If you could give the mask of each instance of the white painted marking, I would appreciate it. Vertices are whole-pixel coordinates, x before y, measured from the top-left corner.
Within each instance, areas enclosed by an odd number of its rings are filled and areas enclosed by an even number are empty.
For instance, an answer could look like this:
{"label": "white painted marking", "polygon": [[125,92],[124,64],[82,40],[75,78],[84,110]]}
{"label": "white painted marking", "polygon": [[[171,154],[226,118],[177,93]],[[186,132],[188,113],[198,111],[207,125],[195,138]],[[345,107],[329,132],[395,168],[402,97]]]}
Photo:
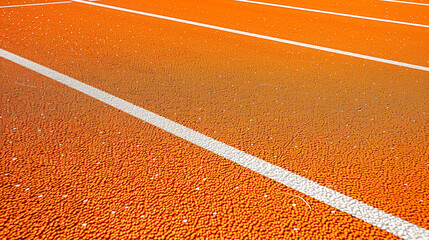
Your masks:
{"label": "white painted marking", "polygon": [[57,2],[43,3],[31,4],[17,5],[1,6],[0,7],[1,8],[7,8],[20,7],[35,6],[46,5],[59,4],[72,3],[72,1],[64,1],[62,2]]}
{"label": "white painted marking", "polygon": [[423,3],[409,2],[405,1],[389,0],[381,0],[379,1],[393,2],[398,3],[409,4],[416,5],[429,6],[429,4]]}
{"label": "white painted marking", "polygon": [[298,42],[279,38],[262,35],[253,33],[216,26],[192,21],[186,20],[165,16],[144,12],[122,8],[98,3],[79,0],[73,0],[71,1],[76,2],[112,9],[136,14],[146,16],[172,21],[206,28],[248,36],[276,42],[284,43],[297,46],[328,52],[349,56],[373,61],[404,67],[426,71],[429,71],[429,67],[400,62],[392,60],[384,59],[361,54],[344,51],[320,46]]}
{"label": "white painted marking", "polygon": [[427,25],[412,23],[399,21],[384,19],[369,17],[362,16],[349,14],[340,13],[327,11],[312,9],[297,7],[285,5],[275,4],[270,3],[253,1],[249,0],[235,0],[233,1],[241,2],[250,3],[254,4],[270,6],[284,8],[305,11],[318,13],[325,14],[340,16],[354,18],[368,20],[383,22],[399,24],[413,26],[428,28],[429,28],[429,25]]}
{"label": "white painted marking", "polygon": [[15,83],[19,85],[28,87],[37,88],[36,86],[29,85],[21,83],[15,82]]}
{"label": "white painted marking", "polygon": [[429,231],[416,225],[357,200],[335,191],[280,167],[265,161],[214,139],[147,110],[65,75],[9,52],[0,48],[0,56],[6,59],[36,72],[72,88],[98,100],[168,132],[249,169],[298,191],[304,194],[327,204],[339,210],[350,214],[355,217],[405,239],[429,239]]}

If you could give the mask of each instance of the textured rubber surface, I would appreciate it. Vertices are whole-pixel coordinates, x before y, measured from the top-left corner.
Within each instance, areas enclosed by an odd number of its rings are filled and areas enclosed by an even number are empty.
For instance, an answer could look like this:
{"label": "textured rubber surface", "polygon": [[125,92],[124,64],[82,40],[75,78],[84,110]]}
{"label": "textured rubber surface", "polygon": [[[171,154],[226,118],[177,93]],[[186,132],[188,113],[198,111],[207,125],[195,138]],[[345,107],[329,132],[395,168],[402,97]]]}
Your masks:
{"label": "textured rubber surface", "polygon": [[214,239],[247,237],[268,239],[285,237],[332,238],[395,238],[392,235],[290,189],[163,131],[46,78],[8,62],[2,60],[2,110],[2,124],[6,131],[2,132],[1,199],[1,235],[14,239],[23,238],[66,238],[70,239],[117,238],[128,239],[138,237],[153,239],[210,237]]}
{"label": "textured rubber surface", "polygon": [[[429,207],[427,203],[428,182],[428,74],[423,72],[239,36],[108,10],[74,4],[2,10],[3,17],[13,19],[13,24],[4,23],[1,47],[87,83],[272,163],[427,229]],[[5,135],[2,150],[2,186],[5,205],[2,209],[3,234],[61,234],[65,237],[75,234],[89,238],[109,234],[130,238],[132,234],[149,237],[148,233],[159,235],[176,233],[176,237],[191,237],[190,233],[230,238],[255,237],[269,238],[281,236],[335,238],[394,238],[385,232],[318,202],[301,195],[312,207],[311,211],[295,192],[179,139],[65,88],[52,81],[31,73],[3,60],[1,67],[2,90],[1,119]],[[414,46],[428,38],[423,30],[418,34],[409,34],[421,40],[411,40],[406,52],[421,52],[417,55],[393,54],[394,46],[375,41],[370,46],[358,45],[356,49],[366,54],[372,49],[388,58],[425,65],[426,54]],[[186,16],[203,22],[225,26],[237,22],[241,30],[258,30],[251,25],[244,25],[252,17],[247,10],[235,10],[236,14],[230,18],[209,16],[205,19],[196,12]],[[197,179],[203,178],[200,164],[210,162],[210,166],[203,166],[216,181],[211,183],[210,193],[202,191]],[[277,20],[270,23],[274,27],[263,34],[285,36],[287,32]],[[164,182],[152,188],[142,187],[157,174],[167,177]],[[182,11],[157,6],[160,13],[181,18]],[[219,205],[227,209],[215,225],[211,221],[213,212],[221,213]],[[148,11],[134,2],[115,4]],[[150,211],[158,217],[142,222],[141,216]],[[325,46],[346,50],[350,43],[334,44]],[[43,120],[47,109],[56,109],[49,120]],[[314,32],[314,27],[307,22],[301,29]],[[157,153],[163,162],[151,162]],[[405,36],[412,29],[397,29]],[[61,150],[60,141],[71,145]],[[117,214],[134,208],[132,214]],[[375,30],[367,33],[383,38]],[[46,129],[61,133],[51,136]],[[182,8],[196,7],[188,3]],[[308,43],[317,44],[310,37]],[[218,1],[219,5],[232,3]],[[45,220],[37,222],[40,215]]]}

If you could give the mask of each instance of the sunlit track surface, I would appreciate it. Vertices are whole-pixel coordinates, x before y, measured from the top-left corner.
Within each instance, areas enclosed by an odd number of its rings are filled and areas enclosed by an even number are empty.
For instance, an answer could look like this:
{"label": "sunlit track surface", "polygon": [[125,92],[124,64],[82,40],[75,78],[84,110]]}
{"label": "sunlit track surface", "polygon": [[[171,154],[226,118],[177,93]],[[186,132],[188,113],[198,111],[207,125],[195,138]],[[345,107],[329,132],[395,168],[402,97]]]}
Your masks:
{"label": "sunlit track surface", "polygon": [[429,3],[415,2],[410,1],[406,1],[390,0],[380,0],[382,1],[391,2],[403,4],[419,5],[422,6],[429,6]]}
{"label": "sunlit track surface", "polygon": [[339,13],[335,12],[325,11],[314,9],[302,8],[298,7],[279,4],[275,4],[263,2],[254,1],[246,0],[235,0],[235,1],[247,3],[252,4],[256,4],[264,6],[268,6],[282,8],[295,10],[311,12],[321,14],[325,14],[343,17],[360,19],[372,21],[384,22],[394,24],[398,24],[412,26],[428,28],[429,26],[425,25],[407,22],[398,21],[380,18],[375,18],[350,14]]}
{"label": "sunlit track surface", "polygon": [[[429,229],[429,202],[428,73],[424,71],[235,34],[78,3],[1,8],[0,48],[81,81],[256,157],[264,160],[402,219],[423,229]],[[175,238],[266,238],[350,239],[363,238],[396,239],[395,235],[294,190],[118,110],[9,61],[2,59],[0,63],[1,95],[0,113],[1,135],[1,190],[0,235],[14,239],[42,237],[67,238],[144,238],[148,239]],[[102,0],[98,3],[177,18],[421,66],[428,67],[427,29],[259,6],[233,1],[157,1],[143,2]],[[379,1],[353,1],[348,4],[325,0],[321,3],[299,3],[301,7],[372,17],[427,24],[426,7]],[[10,1],[1,5],[24,5],[50,2]],[[292,1],[276,1],[277,4],[293,5]],[[410,239],[419,237],[405,234]]]}

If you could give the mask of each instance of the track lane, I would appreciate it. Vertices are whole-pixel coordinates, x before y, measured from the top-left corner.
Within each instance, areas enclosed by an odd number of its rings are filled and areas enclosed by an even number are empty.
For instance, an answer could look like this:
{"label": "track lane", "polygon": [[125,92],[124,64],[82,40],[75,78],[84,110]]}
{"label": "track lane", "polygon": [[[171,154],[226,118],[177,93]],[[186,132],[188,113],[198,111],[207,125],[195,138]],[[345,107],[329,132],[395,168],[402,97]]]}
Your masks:
{"label": "track lane", "polygon": [[[211,46],[205,50],[203,47],[195,49],[195,40],[191,39],[202,33],[199,30],[191,30],[191,37],[183,41],[177,41],[178,38],[183,37],[183,34],[178,34],[168,37],[168,34],[172,32],[180,33],[184,31],[189,31],[189,28],[179,28],[174,30],[178,25],[171,25],[174,27],[165,28],[165,23],[160,24],[155,21],[151,21],[150,27],[155,26],[164,29],[156,31],[155,36],[161,36],[166,39],[162,43],[158,43],[162,47],[156,48],[159,56],[149,54],[152,50],[151,48],[144,50],[141,48],[136,49],[142,54],[141,56],[133,55],[136,48],[132,48],[124,42],[130,43],[129,41],[119,37],[121,33],[123,37],[128,31],[132,31],[132,28],[121,29],[122,26],[115,28],[118,22],[114,20],[108,26],[103,26],[103,29],[97,30],[101,34],[104,31],[109,32],[110,29],[115,29],[115,33],[106,35],[110,38],[114,38],[109,40],[104,39],[107,43],[94,48],[96,42],[103,42],[103,40],[96,39],[98,37],[102,35],[96,34],[96,31],[85,29],[82,26],[86,25],[75,25],[74,21],[79,21],[79,14],[68,25],[74,25],[70,30],[76,32],[85,33],[82,35],[87,36],[85,44],[76,44],[72,50],[66,46],[71,46],[60,42],[60,38],[38,39],[40,36],[44,36],[46,32],[42,32],[47,29],[43,29],[35,33],[41,33],[39,37],[31,37],[32,40],[37,40],[30,47],[24,48],[24,44],[29,44],[26,39],[20,47],[18,42],[6,45],[9,48],[14,48],[28,55],[29,58],[36,58],[31,50],[37,49],[39,56],[36,57],[39,60],[53,66],[57,69],[61,69],[62,71],[74,72],[71,74],[81,76],[85,81],[101,85],[104,89],[109,89],[109,91],[116,92],[137,103],[142,100],[140,92],[147,91],[149,87],[157,89],[149,93],[152,96],[145,99],[143,102],[159,113],[165,113],[172,118],[184,119],[193,119],[193,120],[185,120],[185,124],[194,126],[196,128],[204,132],[205,130],[208,134],[221,138],[223,134],[229,137],[223,137],[225,141],[229,141],[243,149],[255,152],[259,155],[270,154],[277,150],[274,149],[267,153],[260,153],[266,151],[267,143],[270,143],[267,137],[275,135],[285,138],[279,133],[287,128],[278,127],[277,124],[268,124],[268,127],[263,127],[257,130],[253,134],[255,134],[255,138],[246,131],[243,123],[251,117],[264,115],[266,112],[271,114],[277,110],[278,111],[283,108],[270,106],[264,109],[271,99],[273,103],[276,100],[281,100],[277,98],[270,98],[263,100],[262,97],[256,101],[259,105],[261,101],[266,104],[261,104],[261,107],[256,108],[249,106],[253,100],[257,98],[250,94],[252,97],[246,99],[246,95],[249,96],[249,90],[244,88],[251,88],[252,91],[261,91],[261,88],[268,88],[261,94],[264,98],[270,95],[276,87],[273,88],[268,87],[279,86],[279,89],[284,90],[286,81],[281,80],[292,73],[292,71],[278,73],[278,69],[283,69],[282,66],[287,66],[293,70],[292,67],[296,67],[297,70],[299,67],[305,67],[306,70],[309,65],[316,69],[320,62],[302,65],[302,63],[293,63],[293,61],[288,61],[287,63],[275,56],[276,51],[268,49],[272,48],[272,45],[266,45],[257,42],[258,46],[262,46],[262,49],[252,50],[250,54],[243,54],[242,51],[236,51],[233,47],[224,49],[224,43],[219,43],[219,38],[211,41],[203,36],[214,36],[208,31],[203,34],[199,42],[209,41],[205,43],[204,47]],[[404,73],[399,73],[391,67],[383,70],[390,73],[386,75],[378,72],[378,67],[384,68],[384,66],[369,66],[371,73],[376,73],[372,75],[364,73],[363,79],[366,79],[365,82],[355,89],[352,86],[357,83],[352,83],[359,78],[354,78],[347,80],[347,85],[353,89],[351,90],[346,88],[352,94],[359,93],[359,90],[368,89],[372,91],[366,91],[367,95],[369,92],[379,94],[387,90],[389,85],[386,80],[385,84],[375,88],[368,87],[366,84],[370,85],[371,76],[378,79],[393,79],[392,75],[395,75],[395,79],[417,79],[421,84],[406,83],[405,80],[400,85],[396,85],[390,94],[393,94],[396,103],[402,103],[398,105],[412,107],[404,112],[404,109],[395,109],[395,114],[402,114],[403,116],[412,115],[415,109],[416,113],[422,114],[421,110],[427,108],[424,104],[419,107],[409,103],[414,101],[417,103],[422,102],[425,96],[422,91],[428,86],[424,84],[425,75],[422,75],[413,71]],[[401,139],[398,144],[400,145],[400,156],[411,159],[414,153],[408,153],[417,149],[419,153],[424,151],[424,145],[421,145],[422,133],[417,132],[417,136],[415,137],[415,146],[409,146],[408,150],[405,145],[407,143],[414,144],[406,139],[412,131],[410,128],[404,128],[405,123],[400,118],[392,118],[392,115],[384,113],[384,116],[379,120],[388,119],[388,123],[393,123],[393,130],[395,129],[406,132],[398,138]],[[309,77],[316,79],[318,73],[324,73],[323,78],[325,80],[329,79],[328,74],[332,68],[323,70],[320,69],[314,73],[308,71],[301,74],[290,75],[302,82],[303,85],[310,84],[311,87],[311,82],[304,80]],[[139,81],[139,73],[142,69],[152,77],[154,82],[149,84],[145,82],[145,87],[133,85],[127,86],[131,80]],[[245,116],[245,112],[239,112],[237,118],[230,115],[240,107],[239,105],[228,105],[228,102],[233,100],[230,96],[234,95],[238,101],[245,103],[244,105],[249,108],[246,111],[250,109],[251,113],[250,116]],[[313,99],[304,98],[301,95],[305,96],[306,92],[299,89],[297,85],[293,90],[298,90],[296,95],[293,94],[285,99],[292,100],[295,98],[304,102],[303,106],[308,107],[311,106],[311,103],[317,104]],[[197,85],[198,82],[190,81],[184,84],[177,84],[176,80],[187,81],[190,78],[201,77],[209,81],[205,84],[208,87],[201,87],[201,86],[186,90],[190,85]],[[346,64],[343,67],[348,67],[340,72],[341,76],[339,79],[344,79],[355,72],[356,70],[353,70],[359,63],[351,60],[349,63],[354,65],[349,67]],[[143,42],[140,40],[145,39],[145,43],[153,44],[160,40],[156,38],[143,37],[144,31],[132,36],[139,38],[135,41],[133,46],[138,47],[137,44]],[[242,85],[247,82],[243,80],[247,79],[253,79],[252,84],[238,90],[226,90],[229,83],[240,83]],[[108,19],[109,16],[119,16],[121,20],[128,21],[134,24],[134,27],[140,26],[143,20],[139,18],[132,22],[123,14],[108,13],[109,15],[101,15]],[[375,136],[374,138],[367,133],[360,137],[367,137],[365,141],[369,141],[374,144],[370,149],[374,151],[383,144],[376,144],[383,136]],[[299,122],[306,118],[307,122],[313,119],[308,116],[304,116],[310,112],[308,110],[303,111],[307,113],[302,114],[294,120],[293,124],[296,126],[301,126],[301,128],[306,125]],[[49,54],[55,54],[55,56],[58,59],[62,58],[60,56],[69,56],[71,61],[77,61],[71,64],[70,61],[66,63],[55,63],[52,58],[49,57]],[[409,205],[398,206],[404,203],[398,202],[394,208],[411,210],[411,215],[419,214],[420,208],[409,208]],[[265,141],[263,136],[258,150],[255,151],[252,146],[246,146],[251,144],[248,139],[256,139],[256,142],[261,140],[261,135],[267,134]],[[215,98],[204,96],[202,90],[208,90],[210,93],[213,90],[218,93],[223,92],[220,97]],[[225,34],[221,34],[221,39],[227,39],[227,43],[231,44],[245,38],[229,37]],[[101,50],[101,55],[110,56],[101,60],[104,69],[97,67],[96,61],[100,61],[97,57],[96,51]],[[210,101],[221,104],[217,106],[208,106],[208,108],[203,107],[205,109],[202,114],[201,110],[198,109],[199,106],[205,106],[201,103]],[[226,126],[222,126],[227,118],[229,122],[237,121],[242,128],[237,131],[237,129],[230,131],[228,128],[236,128],[235,123]],[[414,168],[412,166],[404,166],[399,168],[405,168],[406,173],[415,171],[420,172],[425,170],[420,167]],[[289,48],[285,52],[290,51],[288,54],[291,56],[299,56],[306,52],[295,48],[296,52]],[[416,92],[416,96],[406,95],[403,93],[398,97],[398,90],[405,87],[410,92]],[[304,142],[312,138],[310,130],[305,130],[305,133],[310,135],[304,137],[294,137],[291,135],[291,139],[304,139]],[[149,60],[158,61],[155,64],[158,71],[152,70],[144,64],[149,64]],[[240,49],[250,49],[256,43],[242,44],[248,40],[240,41],[242,47]],[[311,53],[307,53],[306,55],[296,58],[297,61],[305,61],[311,58]],[[157,79],[166,79],[170,74],[176,79],[172,81],[160,82],[155,82]],[[238,71],[244,74],[238,77],[234,73],[230,66],[233,65],[238,67]],[[271,69],[276,76],[275,79],[268,79],[265,74]],[[224,109],[230,109],[231,113],[223,116],[215,116]],[[220,80],[225,81],[225,85],[214,80],[214,76],[218,77],[217,73],[222,75],[226,73],[223,78],[219,77]],[[191,59],[196,59],[197,55],[202,61],[201,65],[193,65]],[[288,141],[283,140],[270,142],[275,146],[279,146]],[[411,179],[422,179],[420,173],[411,173]],[[392,103],[387,96],[387,91],[380,103]],[[258,52],[270,53],[265,56],[259,56],[252,60],[251,56],[256,55]],[[345,150],[341,146],[334,147],[334,150],[340,154]],[[118,82],[115,79],[123,79],[122,74],[125,74],[127,81],[123,83]],[[283,122],[293,120],[285,115],[277,119],[282,119]],[[67,39],[66,36],[72,36],[74,34],[63,32],[62,39]],[[172,58],[171,51],[181,54],[180,57]],[[202,123],[195,116],[205,116],[206,120]],[[297,153],[297,155],[311,153],[309,149]],[[327,87],[321,89],[324,94],[326,92],[329,100],[329,92]],[[267,119],[258,120],[258,124],[265,125]],[[352,107],[356,105],[351,103],[344,103],[342,106]],[[319,88],[324,85],[320,81],[319,84],[313,84],[315,88]],[[94,20],[94,26],[97,26],[96,16],[93,19],[88,19],[87,25],[90,20]],[[205,69],[209,74],[205,73],[201,75],[196,73]],[[255,70],[260,74],[251,75],[250,69]],[[370,183],[370,181],[362,183],[359,180],[355,183],[364,185]],[[338,78],[332,79],[332,83],[339,84]],[[412,191],[420,192],[416,186],[412,186]],[[48,31],[47,34],[53,37],[55,31]],[[178,93],[184,93],[188,94],[181,100],[176,100],[184,96]],[[91,41],[87,34],[95,38],[97,41]],[[382,178],[392,176],[388,171]],[[79,54],[83,54],[89,57],[89,59],[84,59]],[[323,111],[316,113],[316,116],[323,116]],[[238,137],[242,139],[234,143],[233,139]],[[300,166],[297,171],[302,171],[301,174],[306,175]],[[384,140],[384,143],[394,136],[389,134],[387,140]],[[415,196],[415,199],[407,199],[413,201],[418,199],[421,195]],[[353,180],[350,182],[347,180],[346,184],[352,186]],[[369,129],[367,123],[363,123],[365,129]],[[418,129],[424,129],[424,125],[418,125]],[[385,167],[381,161],[377,167]],[[319,60],[323,60],[325,55],[321,54]],[[317,93],[315,91],[320,89],[314,89],[309,93]],[[173,62],[179,66],[172,68]],[[115,69],[120,71],[125,70],[120,73],[115,73]],[[402,179],[392,181],[401,183]],[[164,85],[174,88],[169,90]],[[270,161],[277,161],[272,156]],[[160,56],[168,57],[168,59],[162,59]],[[346,172],[342,178],[347,179]],[[352,112],[351,109],[346,109],[346,112]],[[48,42],[54,40],[55,44],[52,44]],[[299,54],[292,54],[291,52],[296,52],[300,52]],[[244,55],[244,63],[236,63],[243,60]],[[331,102],[324,110],[335,102]],[[414,115],[421,119],[422,115]],[[186,108],[196,108],[190,111]],[[83,51],[79,50],[79,47],[83,47]],[[415,218],[416,216],[408,216],[409,218]],[[245,91],[241,94],[236,91]],[[180,118],[174,114],[177,113],[180,115]],[[354,115],[357,120],[360,116]],[[249,68],[250,65],[255,66],[254,68]],[[292,79],[286,83],[291,84]],[[220,98],[225,98],[223,103]],[[196,100],[190,100],[196,96]],[[352,121],[359,124],[360,121]],[[407,191],[401,193],[407,195]],[[214,126],[212,121],[217,122]],[[291,154],[293,159],[296,155]],[[327,62],[324,67],[329,66]],[[219,60],[225,61],[222,64]],[[168,100],[170,97],[175,100]],[[338,117],[338,114],[331,117]],[[400,194],[393,194],[399,197]],[[50,25],[46,28],[54,27]],[[234,56],[230,58],[232,52]],[[219,133],[219,129],[224,133]],[[425,156],[420,156],[422,160]],[[380,173],[379,170],[373,172]],[[382,194],[392,194],[388,192]],[[327,123],[331,118],[328,117]],[[148,32],[149,28],[144,30]],[[51,47],[56,44],[55,48]],[[187,57],[186,54],[192,55]],[[330,181],[334,180],[333,176]],[[370,105],[374,105],[374,101]],[[329,169],[335,171],[334,168]],[[426,181],[424,177],[422,181]],[[380,201],[384,201],[384,197]],[[379,201],[372,199],[371,201]],[[66,40],[63,43],[73,38]],[[108,49],[109,46],[114,46]],[[210,55],[215,55],[211,58]],[[101,80],[106,81],[101,83]],[[162,103],[160,108],[159,103]],[[174,101],[179,101],[175,104]],[[267,133],[272,133],[269,136]],[[67,9],[64,7],[60,9]],[[132,72],[129,74],[125,72]],[[44,18],[46,21],[48,18]],[[39,47],[45,45],[45,47]],[[117,53],[119,56],[115,56]],[[327,56],[329,58],[333,56]],[[86,61],[82,62],[82,59]],[[346,94],[343,97],[346,98]],[[315,166],[317,170],[318,166]],[[387,206],[389,209],[391,206]],[[423,216],[423,219],[427,216]]]}
{"label": "track lane", "polygon": [[[124,14],[97,9],[87,10],[77,6],[75,15],[61,16],[67,6],[51,8],[53,15],[45,16],[43,22],[57,14],[61,23],[66,19],[71,23],[60,26],[49,25],[44,27],[55,29],[53,38],[46,37],[36,42],[38,31],[28,46],[17,44],[7,44],[7,48],[21,53],[27,57],[82,80],[88,83],[222,141],[330,187],[417,224],[424,223],[426,217],[423,213],[427,207],[421,186],[411,184],[404,190],[404,181],[426,182],[424,156],[419,155],[426,146],[422,144],[424,124],[419,120],[411,129],[407,122],[395,116],[413,116],[425,119],[422,109],[428,107],[424,104],[425,74],[414,71],[408,71],[352,60],[335,62],[335,68],[330,67],[332,56],[302,50],[257,41],[259,48],[248,51],[256,44],[247,39],[183,26],[128,16]],[[367,110],[378,112],[377,120],[381,125],[372,127],[371,120],[356,113],[358,105],[369,106]],[[343,137],[344,130],[354,134],[353,141],[360,139],[359,149],[349,151],[355,143]],[[393,111],[379,112],[383,105],[397,103]],[[82,39],[69,46],[73,33],[79,32]],[[276,54],[279,50],[295,58],[287,60]],[[396,147],[395,155],[391,155],[384,145]],[[396,160],[395,156],[416,161],[405,164],[400,160]],[[323,100],[330,99],[323,104],[310,96],[318,96]],[[356,65],[367,70],[356,75]],[[108,20],[99,26],[96,20],[101,17]],[[54,55],[56,59],[66,57],[64,61],[56,62],[48,55]],[[302,156],[312,159],[312,162],[301,162]],[[344,126],[349,123],[356,125],[350,130]],[[399,130],[406,133],[398,137],[394,135]],[[351,95],[360,98],[357,106]],[[371,87],[373,78],[378,79],[376,86]],[[358,157],[363,152],[370,152],[363,158]],[[402,79],[416,79],[413,84]],[[329,161],[320,160],[321,156],[329,157]],[[380,167],[388,169],[380,175]],[[132,37],[127,39],[122,37],[131,33]],[[332,86],[342,86],[332,92]],[[198,48],[195,42],[205,43]],[[85,28],[90,22],[95,27]],[[38,49],[36,60],[33,49]],[[394,100],[389,99],[388,94],[393,94]],[[194,59],[201,59],[200,63],[194,63]],[[377,133],[388,130],[386,135]],[[145,46],[139,46],[144,38]],[[184,30],[189,36],[184,39]],[[296,142],[301,147],[294,149]],[[314,70],[304,72],[302,68]],[[397,81],[392,88],[393,78]],[[368,158],[375,161],[368,164]],[[371,100],[375,95],[379,100]],[[374,168],[367,170],[369,164]],[[55,43],[52,49],[50,41]],[[349,174],[358,173],[358,177]]]}
{"label": "track lane", "polygon": [[379,0],[381,1],[390,2],[402,4],[420,5],[421,6],[429,6],[429,3],[425,3],[421,1],[406,1],[390,0]]}
{"label": "track lane", "polygon": [[[65,86],[13,63],[2,59],[0,63],[2,83],[0,105],[2,132],[0,173],[2,209],[0,216],[1,225],[0,235],[15,239],[20,238],[76,238],[83,239],[106,238],[124,239],[144,237],[155,239],[168,238],[274,238],[358,238],[398,239],[397,237],[332,208],[209,152]],[[302,199],[312,206],[310,210]]]}
{"label": "track lane", "polygon": [[0,6],[5,6],[22,5],[39,4],[47,4],[55,2],[59,2],[61,1],[51,0],[5,0],[7,1],[2,1],[0,4]]}
{"label": "track lane", "polygon": [[255,1],[247,0],[236,0],[234,1],[241,2],[251,4],[256,4],[262,6],[266,6],[279,8],[290,9],[315,13],[320,14],[325,14],[343,17],[360,19],[365,20],[381,22],[411,26],[417,27],[428,28],[429,28],[429,25],[418,24],[414,23],[400,21],[392,20],[381,18],[375,18],[364,16],[357,15],[353,14],[347,14],[329,11],[325,11],[314,9],[307,8],[303,8],[287,5],[279,4],[275,4],[264,2]]}
{"label": "track lane", "polygon": [[425,14],[426,8],[425,6],[414,5],[376,0],[373,1],[369,0],[339,1],[335,0],[317,1],[304,1],[282,0],[264,0],[260,1],[263,2],[288,5],[300,7],[304,7],[327,11],[335,11],[350,14],[364,16],[394,20],[417,23],[423,24],[427,24],[428,20]]}
{"label": "track lane", "polygon": [[429,37],[428,30],[423,28],[386,23],[300,11],[249,4],[233,1],[221,1],[217,0],[207,1],[196,4],[192,1],[182,1],[178,3],[174,1],[145,2],[133,1],[122,1],[118,4],[116,0],[107,0],[98,3],[121,7],[199,22],[259,34],[331,48],[377,57],[424,66],[428,66],[428,57],[429,51],[424,47],[419,51],[428,41]]}
{"label": "track lane", "polygon": [[74,2],[80,3],[103,8],[112,9],[118,11],[160,19],[185,24],[192,26],[196,26],[229,33],[242,35],[243,36],[261,39],[279,43],[291,45],[320,51],[353,57],[361,59],[384,63],[407,68],[411,69],[415,69],[423,71],[429,72],[429,67],[390,60],[389,59],[379,58],[367,55],[360,54],[321,46],[310,44],[279,38],[237,30],[218,26],[214,25],[207,24],[176,18],[155,14],[123,8],[102,4],[96,3],[92,3],[87,1],[79,0],[74,0]]}
{"label": "track lane", "polygon": [[[176,136],[205,149],[241,166],[246,168],[280,183],[328,205],[373,225],[405,239],[419,239],[429,237],[429,231],[412,224],[397,217],[386,213],[366,204],[332,190],[284,169],[225,144],[195,131],[140,107],[95,88],[48,68],[1,49],[0,54],[4,58],[50,78],[113,107]],[[301,199],[311,210],[311,206],[300,196],[292,195]],[[195,190],[200,191],[199,186]],[[263,196],[267,198],[268,194]]]}

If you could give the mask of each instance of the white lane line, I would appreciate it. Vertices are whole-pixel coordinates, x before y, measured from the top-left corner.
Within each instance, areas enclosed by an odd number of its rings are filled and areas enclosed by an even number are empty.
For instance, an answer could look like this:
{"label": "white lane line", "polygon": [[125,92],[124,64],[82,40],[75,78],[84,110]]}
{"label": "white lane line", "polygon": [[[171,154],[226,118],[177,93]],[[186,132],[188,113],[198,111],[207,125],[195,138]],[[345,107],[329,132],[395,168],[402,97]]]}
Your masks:
{"label": "white lane line", "polygon": [[364,221],[387,231],[402,238],[411,240],[418,239],[429,239],[429,231],[416,225],[359,201],[305,178],[235,148],[177,123],[103,91],[81,82],[75,79],[4,50],[0,48],[0,56],[15,63],[41,74],[98,100],[166,131],[216,154],[291,188],[349,214]]}
{"label": "white lane line", "polygon": [[298,42],[279,38],[241,31],[218,26],[201,23],[182,19],[171,17],[139,11],[118,7],[102,4],[93,2],[78,0],[71,0],[75,2],[102,7],[140,15],[152,17],[172,21],[197,26],[203,27],[211,29],[238,34],[267,40],[299,46],[323,51],[333,53],[354,57],[378,62],[399,66],[425,71],[429,71],[429,67],[428,67],[390,60],[371,56],[355,53],[334,49],[315,45]]}
{"label": "white lane line", "polygon": [[381,0],[379,1],[393,2],[397,3],[410,4],[416,5],[429,6],[429,4],[422,3],[410,2],[405,1],[391,0]]}
{"label": "white lane line", "polygon": [[0,8],[7,8],[20,7],[35,6],[44,5],[59,4],[70,3],[73,1],[65,1],[61,2],[57,2],[41,3],[32,4],[16,5],[0,6]]}
{"label": "white lane line", "polygon": [[241,2],[250,3],[254,4],[270,6],[283,8],[297,10],[312,12],[326,14],[339,16],[355,18],[360,19],[370,20],[382,22],[392,23],[420,27],[429,28],[429,25],[427,25],[412,23],[399,21],[384,19],[355,15],[340,13],[327,11],[312,9],[297,7],[285,5],[275,4],[270,3],[253,1],[249,0],[235,0],[233,1]]}

